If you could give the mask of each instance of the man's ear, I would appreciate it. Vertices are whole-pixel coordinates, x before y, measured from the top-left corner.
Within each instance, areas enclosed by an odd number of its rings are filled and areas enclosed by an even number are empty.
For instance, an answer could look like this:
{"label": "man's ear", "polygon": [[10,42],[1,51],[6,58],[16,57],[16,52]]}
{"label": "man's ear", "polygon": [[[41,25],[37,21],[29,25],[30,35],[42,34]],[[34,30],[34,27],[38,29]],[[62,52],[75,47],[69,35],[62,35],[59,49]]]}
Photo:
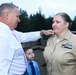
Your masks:
{"label": "man's ear", "polygon": [[7,19],[8,19],[10,13],[8,11],[4,14]]}

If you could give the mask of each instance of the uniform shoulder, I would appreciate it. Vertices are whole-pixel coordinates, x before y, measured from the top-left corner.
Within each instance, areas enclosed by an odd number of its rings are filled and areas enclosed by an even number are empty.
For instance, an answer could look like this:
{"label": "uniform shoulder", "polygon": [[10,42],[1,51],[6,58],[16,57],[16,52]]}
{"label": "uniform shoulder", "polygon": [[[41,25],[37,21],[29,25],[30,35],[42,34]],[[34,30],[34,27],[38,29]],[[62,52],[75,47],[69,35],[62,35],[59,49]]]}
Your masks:
{"label": "uniform shoulder", "polygon": [[76,40],[76,34],[72,34],[72,38]]}
{"label": "uniform shoulder", "polygon": [[72,34],[70,40],[75,46],[76,44],[76,40],[75,42],[76,38],[76,35],[74,34]]}

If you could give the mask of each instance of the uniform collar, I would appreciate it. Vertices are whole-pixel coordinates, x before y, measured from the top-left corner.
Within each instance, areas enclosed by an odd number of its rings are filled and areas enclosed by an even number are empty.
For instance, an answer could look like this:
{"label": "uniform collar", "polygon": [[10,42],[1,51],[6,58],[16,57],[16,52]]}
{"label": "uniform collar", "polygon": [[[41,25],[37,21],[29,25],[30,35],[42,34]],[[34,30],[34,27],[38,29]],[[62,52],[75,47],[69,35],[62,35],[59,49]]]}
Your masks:
{"label": "uniform collar", "polygon": [[63,39],[65,39],[69,40],[72,35],[72,33],[69,29],[64,36]]}
{"label": "uniform collar", "polygon": [[[60,41],[63,40],[69,40],[72,35],[72,33],[69,29]],[[53,39],[54,43],[57,41],[57,34],[56,36],[55,34]]]}

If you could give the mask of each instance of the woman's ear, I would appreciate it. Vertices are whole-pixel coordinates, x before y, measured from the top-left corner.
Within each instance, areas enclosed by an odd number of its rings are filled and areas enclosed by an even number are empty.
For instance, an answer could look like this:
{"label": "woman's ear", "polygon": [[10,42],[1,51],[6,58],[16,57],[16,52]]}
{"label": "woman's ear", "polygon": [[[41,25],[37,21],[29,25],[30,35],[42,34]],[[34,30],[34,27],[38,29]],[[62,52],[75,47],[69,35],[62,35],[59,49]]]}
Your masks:
{"label": "woman's ear", "polygon": [[66,22],[66,28],[70,27],[69,26],[69,22]]}

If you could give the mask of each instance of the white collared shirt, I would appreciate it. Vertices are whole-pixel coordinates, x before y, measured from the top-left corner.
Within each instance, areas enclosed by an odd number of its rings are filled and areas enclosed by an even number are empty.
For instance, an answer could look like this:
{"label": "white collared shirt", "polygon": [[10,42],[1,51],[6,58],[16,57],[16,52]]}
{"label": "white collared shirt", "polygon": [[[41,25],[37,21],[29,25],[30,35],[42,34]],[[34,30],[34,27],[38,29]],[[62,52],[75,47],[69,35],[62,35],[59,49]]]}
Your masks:
{"label": "white collared shirt", "polygon": [[25,59],[24,54],[21,44],[21,42],[35,41],[36,40],[39,38],[41,38],[40,33],[38,32],[34,32],[30,33],[32,32],[26,34],[25,32],[23,35],[23,33],[15,31],[12,31],[15,33],[16,37],[12,34],[12,32],[8,26],[0,22],[0,75],[22,75],[26,70],[26,57]]}

